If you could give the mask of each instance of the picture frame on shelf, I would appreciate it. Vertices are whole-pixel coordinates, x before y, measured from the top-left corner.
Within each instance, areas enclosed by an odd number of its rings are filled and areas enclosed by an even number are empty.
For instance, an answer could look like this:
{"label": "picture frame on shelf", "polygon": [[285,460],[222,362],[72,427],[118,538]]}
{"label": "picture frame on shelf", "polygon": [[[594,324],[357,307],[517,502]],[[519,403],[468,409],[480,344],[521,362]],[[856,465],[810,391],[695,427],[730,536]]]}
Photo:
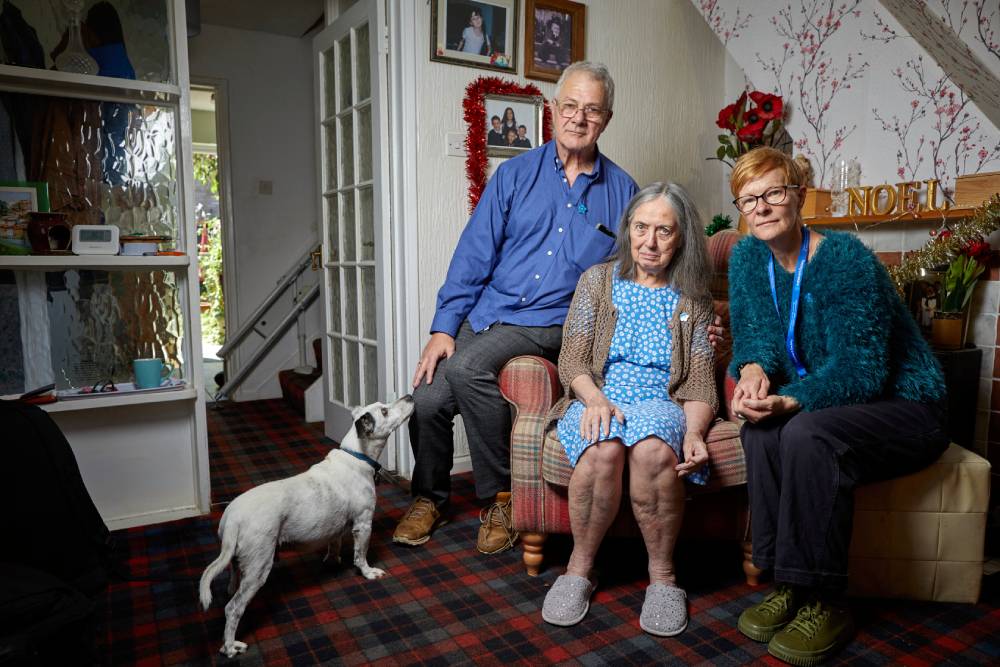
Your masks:
{"label": "picture frame on shelf", "polygon": [[492,157],[511,157],[536,147],[542,143],[542,129],[545,99],[541,96],[529,95],[485,94],[483,98],[487,126],[483,130],[486,134],[487,156]]}
{"label": "picture frame on shelf", "polygon": [[12,181],[0,181],[0,255],[26,255],[32,253],[27,231],[29,214],[35,212],[47,212],[49,208],[48,185],[44,182]]}
{"label": "picture frame on shelf", "polygon": [[434,61],[512,73],[517,73],[516,61],[518,16],[518,0],[431,0],[431,24],[430,59]]}
{"label": "picture frame on shelf", "polygon": [[525,51],[525,77],[552,82],[557,81],[565,68],[573,62],[583,60],[585,56],[586,5],[568,0],[526,0],[524,35]]}

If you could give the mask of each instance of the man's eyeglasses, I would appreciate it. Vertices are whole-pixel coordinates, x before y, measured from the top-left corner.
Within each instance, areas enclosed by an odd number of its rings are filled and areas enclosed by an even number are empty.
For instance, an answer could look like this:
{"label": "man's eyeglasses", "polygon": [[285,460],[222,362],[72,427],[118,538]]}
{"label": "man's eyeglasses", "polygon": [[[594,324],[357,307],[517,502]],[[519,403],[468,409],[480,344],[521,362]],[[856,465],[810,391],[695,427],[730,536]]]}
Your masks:
{"label": "man's eyeglasses", "polygon": [[781,185],[769,188],[760,195],[747,195],[734,199],[733,203],[741,213],[747,214],[753,211],[757,206],[759,199],[763,199],[766,204],[773,205],[779,205],[784,203],[789,189],[798,189],[800,186],[792,185]]}
{"label": "man's eyeglasses", "polygon": [[570,100],[563,102],[555,100],[555,104],[561,117],[569,119],[575,117],[578,112],[582,109],[584,116],[587,121],[596,122],[602,121],[608,111],[604,108],[594,105],[587,105],[582,107],[575,101]]}
{"label": "man's eyeglasses", "polygon": [[[653,228],[656,237],[658,241],[665,242],[669,241],[675,235],[675,228],[664,226],[657,226]],[[641,237],[645,237],[651,225],[641,222],[632,222],[629,227],[634,235]]]}

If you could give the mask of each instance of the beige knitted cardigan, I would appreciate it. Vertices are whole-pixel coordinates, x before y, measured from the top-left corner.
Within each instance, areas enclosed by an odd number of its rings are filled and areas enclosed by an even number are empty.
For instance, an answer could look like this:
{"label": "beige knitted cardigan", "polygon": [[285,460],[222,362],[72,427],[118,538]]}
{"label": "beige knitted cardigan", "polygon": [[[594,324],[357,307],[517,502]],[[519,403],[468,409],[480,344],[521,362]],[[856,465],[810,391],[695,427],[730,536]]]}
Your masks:
{"label": "beige knitted cardigan", "polygon": [[[571,388],[571,381],[581,375],[589,375],[599,388],[604,384],[603,372],[617,320],[617,311],[612,302],[612,279],[615,262],[606,262],[589,268],[580,278],[563,328],[563,338],[558,364],[559,375],[565,394],[550,410],[546,423],[550,426],[563,416],[571,401],[577,398]],[[701,401],[710,405],[714,414],[718,409],[718,403],[714,369],[714,352],[708,340],[707,328],[713,317],[712,301],[708,298],[693,300],[682,295],[674,311],[670,326],[672,331],[672,352],[668,390],[670,398],[679,404],[689,400]]]}

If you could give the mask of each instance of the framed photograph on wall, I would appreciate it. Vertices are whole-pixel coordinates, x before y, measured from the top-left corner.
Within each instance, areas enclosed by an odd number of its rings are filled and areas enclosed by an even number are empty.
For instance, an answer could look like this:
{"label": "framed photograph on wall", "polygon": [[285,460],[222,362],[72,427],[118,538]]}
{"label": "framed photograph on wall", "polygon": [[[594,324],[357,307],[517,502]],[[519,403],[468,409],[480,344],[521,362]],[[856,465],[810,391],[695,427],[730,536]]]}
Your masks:
{"label": "framed photograph on wall", "polygon": [[525,77],[548,81],[557,81],[562,72],[570,63],[584,59],[586,5],[568,0],[526,0],[525,36]]}
{"label": "framed photograph on wall", "polygon": [[518,0],[431,0],[431,60],[487,69],[516,73],[516,41]]}
{"label": "framed photograph on wall", "polygon": [[542,141],[542,130],[544,107],[544,98],[540,96],[486,94],[483,99],[485,109],[486,125],[481,131],[486,133],[487,156],[492,157],[510,157],[539,146]]}

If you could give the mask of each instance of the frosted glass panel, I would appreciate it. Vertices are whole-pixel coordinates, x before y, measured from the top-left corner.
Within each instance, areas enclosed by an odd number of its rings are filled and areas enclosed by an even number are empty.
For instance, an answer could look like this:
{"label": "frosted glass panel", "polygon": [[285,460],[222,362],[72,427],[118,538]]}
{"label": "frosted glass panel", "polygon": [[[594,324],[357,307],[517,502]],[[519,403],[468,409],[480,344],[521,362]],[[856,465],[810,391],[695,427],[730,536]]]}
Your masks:
{"label": "frosted glass panel", "polygon": [[339,75],[338,79],[340,95],[339,93],[340,106],[338,110],[341,110],[352,105],[351,74],[350,35],[346,36],[337,43],[337,47],[339,51],[340,59]]}
{"label": "frosted glass panel", "polygon": [[361,182],[367,181],[372,179],[372,165],[373,161],[372,148],[372,132],[371,105],[358,109],[358,181]]}
{"label": "frosted glass panel", "polygon": [[338,214],[338,195],[329,195],[324,198],[327,208],[327,218],[329,222],[328,250],[329,256],[329,261],[338,263],[340,255],[339,223]]}
{"label": "frosted glass panel", "polygon": [[354,184],[354,154],[353,121],[350,111],[339,120],[341,127],[340,139],[341,145],[341,154],[340,161],[342,178],[341,182],[345,187]]}
{"label": "frosted glass panel", "polygon": [[370,97],[371,93],[370,59],[369,52],[369,26],[366,24],[356,30],[356,55],[357,101],[360,102]]}
{"label": "frosted glass panel", "polygon": [[378,386],[378,374],[377,349],[373,346],[364,345],[364,404],[369,404],[377,400],[379,395]]}
{"label": "frosted glass panel", "polygon": [[375,243],[374,232],[373,189],[370,186],[360,189],[358,194],[360,206],[358,223],[360,227],[361,249],[360,255],[361,260],[373,260]]}
{"label": "frosted glass panel", "polygon": [[324,51],[322,56],[323,62],[323,98],[324,102],[323,113],[323,118],[329,118],[335,115],[336,109],[336,97],[335,97],[336,85],[335,51],[331,49]]}
{"label": "frosted glass panel", "polygon": [[338,338],[334,338],[331,343],[332,347],[332,360],[330,377],[331,377],[330,393],[334,400],[344,403],[343,380],[342,376],[343,366],[342,340]]}
{"label": "frosted glass panel", "polygon": [[355,218],[355,191],[348,191],[342,195],[343,211],[342,223],[343,235],[343,240],[341,254],[343,261],[352,262],[356,260],[356,232],[357,224]]}
{"label": "frosted glass panel", "polygon": [[[175,82],[169,57],[170,21],[172,14],[167,12],[167,0],[110,0],[100,3],[87,1],[80,16],[84,41],[96,63],[98,75],[158,82]],[[8,51],[8,64],[47,69],[52,69],[54,64],[52,54],[60,43],[70,22],[70,14],[61,0],[17,0],[12,4],[20,9],[25,23],[35,31],[35,35],[28,34],[26,30],[19,31],[19,48]],[[10,29],[14,31],[16,24],[12,23]],[[116,23],[121,27],[119,36]]]}
{"label": "frosted glass panel", "polygon": [[356,336],[358,333],[358,305],[357,284],[356,269],[347,267],[344,271],[344,306],[345,334]]}
{"label": "frosted glass panel", "polygon": [[353,407],[360,405],[360,380],[359,357],[359,345],[356,343],[345,341],[346,367],[345,379],[346,385],[346,405]]}
{"label": "frosted glass panel", "polygon": [[11,119],[8,129],[19,128],[19,133],[0,144],[0,165],[23,161],[24,180],[47,183],[48,210],[66,213],[71,224],[101,224],[105,222],[118,225],[122,234],[134,232],[178,238],[178,176],[175,149],[176,114],[172,109],[148,105],[105,102],[13,93],[4,93],[4,108]]}
{"label": "frosted glass panel", "polygon": [[[117,383],[132,381],[132,361],[137,358],[160,358],[175,369],[173,377],[182,377],[181,365],[182,325],[180,293],[174,272],[160,271],[115,271],[72,270],[56,272],[26,271],[0,271],[0,376],[0,394],[19,393],[53,381],[59,389],[79,388],[109,381]],[[22,340],[22,332],[27,332],[28,341]]]}
{"label": "frosted glass panel", "polygon": [[324,169],[326,169],[326,177],[325,190],[331,190],[336,189],[338,180],[337,179],[338,158],[336,150],[336,128],[332,125],[323,125],[323,131],[325,138],[325,160]]}
{"label": "frosted glass panel", "polygon": [[361,267],[362,291],[361,301],[362,305],[362,337],[371,339],[375,339],[376,335],[376,320],[375,313],[376,309],[375,278],[375,272],[373,267]]}
{"label": "frosted glass panel", "polygon": [[340,273],[341,269],[335,267],[330,269],[330,283],[328,292],[330,303],[330,319],[331,331],[337,333],[343,332],[343,328],[341,324],[341,311],[340,306],[341,302]]}

